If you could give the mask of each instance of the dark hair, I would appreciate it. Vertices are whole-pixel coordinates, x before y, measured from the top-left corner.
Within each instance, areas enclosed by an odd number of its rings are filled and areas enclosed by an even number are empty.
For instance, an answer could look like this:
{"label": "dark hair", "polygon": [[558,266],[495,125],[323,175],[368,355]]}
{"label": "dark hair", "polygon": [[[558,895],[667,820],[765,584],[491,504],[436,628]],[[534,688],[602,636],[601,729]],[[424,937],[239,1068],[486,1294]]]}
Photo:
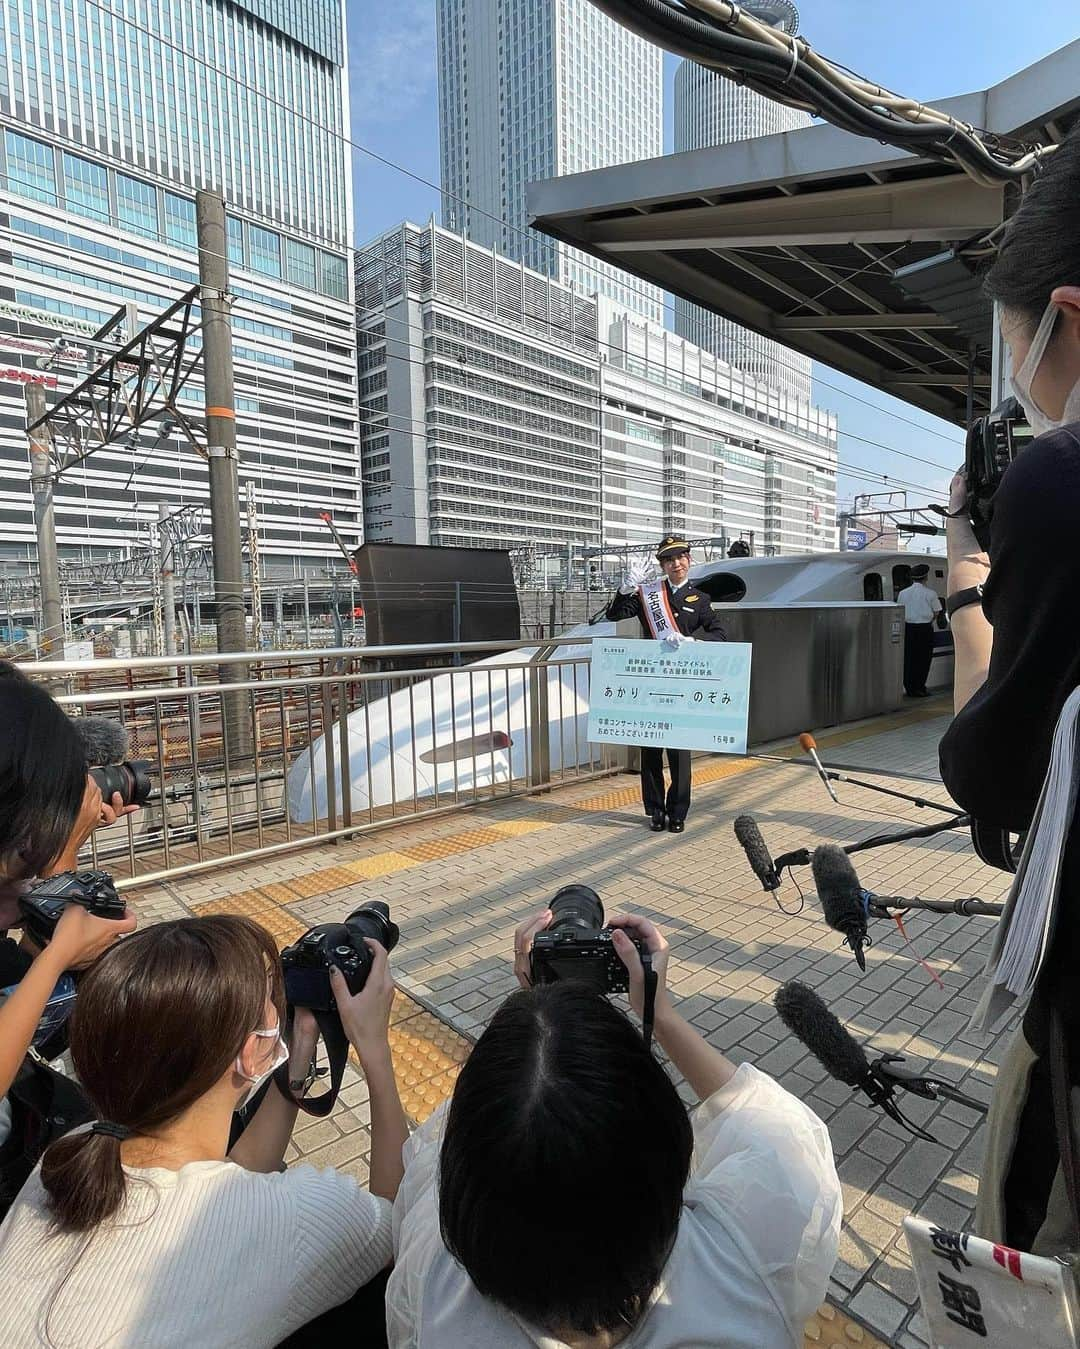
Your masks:
{"label": "dark hair", "polygon": [[[143,929],[111,947],[83,978],[70,1024],[72,1057],[77,1075],[100,1118],[126,1127],[135,1135],[147,1135],[179,1116],[218,1082],[252,1030],[262,1026],[268,993],[282,1018],[284,1005],[279,955],[270,935],[253,920],[231,916],[211,916],[163,923]],[[64,1231],[88,1231],[115,1212],[124,1201],[125,1179],[120,1160],[120,1142],[112,1136],[83,1132],[67,1135],[47,1149],[41,1165],[41,1178],[56,1225]]]}
{"label": "dark hair", "polygon": [[1032,325],[1037,324],[1050,300],[1051,292],[1060,285],[1080,285],[1080,127],[1075,128],[1046,161],[1006,226],[998,254],[985,276],[985,292],[1006,309],[1021,315]]}
{"label": "dark hair", "polygon": [[0,661],[0,826],[0,865],[27,877],[38,875],[61,853],[75,826],[86,788],[87,765],[82,745],[70,720],[44,688],[25,677],[19,669],[8,661]]}
{"label": "dark hair", "polygon": [[455,1086],[441,1151],[439,1194],[442,1239],[481,1293],[551,1332],[597,1333],[635,1323],[659,1278],[677,1233],[693,1144],[691,1124],[675,1087],[629,1020],[603,997],[568,981],[516,993],[503,1004],[471,1053]]}

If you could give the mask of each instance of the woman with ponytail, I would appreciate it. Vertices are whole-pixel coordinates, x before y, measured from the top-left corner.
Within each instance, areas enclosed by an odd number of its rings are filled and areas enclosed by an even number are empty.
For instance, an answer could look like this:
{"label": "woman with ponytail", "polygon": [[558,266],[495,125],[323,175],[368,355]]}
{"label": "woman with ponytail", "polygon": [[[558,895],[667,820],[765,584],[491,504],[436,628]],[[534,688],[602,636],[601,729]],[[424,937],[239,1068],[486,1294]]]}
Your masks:
{"label": "woman with ponytail", "polygon": [[287,1059],[290,1081],[307,1077],[317,1034],[311,1014],[298,1012],[289,1048],[282,1042],[283,992],[278,952],[266,931],[246,918],[217,916],[160,924],[135,934],[108,952],[83,979],[70,1030],[74,1066],[99,1118],[50,1146],[0,1229],[0,1277],[6,1290],[2,1340],[4,1349],[90,1347],[273,1346],[374,1279],[391,1258],[390,1204],[401,1175],[401,1149],[407,1133],[390,1066],[387,1033],[393,988],[384,949],[372,942],[373,966],[364,990],[355,996],[335,985],[339,1011],[368,1078],[373,1120],[370,1194],[348,1175],[303,1166],[280,1169],[296,1115],[296,1106],[272,1085],[241,1139],[227,1152],[233,1112]]}

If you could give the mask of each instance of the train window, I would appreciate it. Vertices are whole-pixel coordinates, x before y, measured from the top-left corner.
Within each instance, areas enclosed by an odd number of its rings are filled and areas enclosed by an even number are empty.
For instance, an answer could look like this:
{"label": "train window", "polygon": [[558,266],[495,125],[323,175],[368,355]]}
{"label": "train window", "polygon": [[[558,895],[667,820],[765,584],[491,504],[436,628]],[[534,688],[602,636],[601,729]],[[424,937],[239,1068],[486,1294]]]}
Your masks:
{"label": "train window", "polygon": [[912,584],[911,568],[909,564],[897,564],[892,568],[893,600],[895,601],[901,591]]}
{"label": "train window", "polygon": [[708,595],[711,601],[719,603],[737,603],[745,596],[747,588],[742,578],[733,573],[718,572],[695,580],[693,583],[696,589]]}
{"label": "train window", "polygon": [[883,601],[883,582],[880,573],[870,573],[863,576],[864,601],[879,602]]}

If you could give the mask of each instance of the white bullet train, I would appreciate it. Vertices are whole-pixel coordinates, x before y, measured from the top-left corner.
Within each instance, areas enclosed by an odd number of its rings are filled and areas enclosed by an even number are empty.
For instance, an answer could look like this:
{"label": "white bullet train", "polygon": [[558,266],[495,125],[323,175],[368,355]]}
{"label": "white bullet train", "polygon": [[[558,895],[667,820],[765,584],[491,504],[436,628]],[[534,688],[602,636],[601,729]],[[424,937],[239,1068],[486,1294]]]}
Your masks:
{"label": "white bullet train", "polygon": [[[348,715],[349,759],[347,770],[353,812],[436,797],[451,802],[457,794],[524,779],[531,756],[530,681],[522,667],[540,646],[501,653],[402,689]],[[716,603],[778,606],[892,601],[910,579],[910,568],[921,561],[930,564],[928,584],[944,597],[946,565],[942,559],[907,553],[845,552],[711,561],[691,567],[690,581]],[[586,742],[589,644],[574,637],[613,635],[616,625],[603,620],[575,627],[544,645],[550,665],[546,668],[548,743],[551,773],[595,762],[598,750]],[[328,815],[324,738],[320,737],[291,764],[287,785],[289,815],[301,824]],[[931,686],[942,687],[951,680],[952,654],[951,633],[938,632]],[[334,727],[333,747],[338,809],[342,801],[339,727]]]}

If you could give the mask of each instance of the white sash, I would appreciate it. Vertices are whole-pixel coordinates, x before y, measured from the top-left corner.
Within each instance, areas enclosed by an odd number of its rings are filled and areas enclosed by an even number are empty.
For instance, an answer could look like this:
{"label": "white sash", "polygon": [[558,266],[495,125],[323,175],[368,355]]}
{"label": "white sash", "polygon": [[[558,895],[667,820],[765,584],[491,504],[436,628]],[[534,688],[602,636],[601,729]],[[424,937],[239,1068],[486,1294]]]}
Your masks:
{"label": "white sash", "polygon": [[658,640],[670,640],[681,634],[670,601],[670,594],[663,578],[646,582],[639,588],[639,595],[645,620],[654,638]]}

